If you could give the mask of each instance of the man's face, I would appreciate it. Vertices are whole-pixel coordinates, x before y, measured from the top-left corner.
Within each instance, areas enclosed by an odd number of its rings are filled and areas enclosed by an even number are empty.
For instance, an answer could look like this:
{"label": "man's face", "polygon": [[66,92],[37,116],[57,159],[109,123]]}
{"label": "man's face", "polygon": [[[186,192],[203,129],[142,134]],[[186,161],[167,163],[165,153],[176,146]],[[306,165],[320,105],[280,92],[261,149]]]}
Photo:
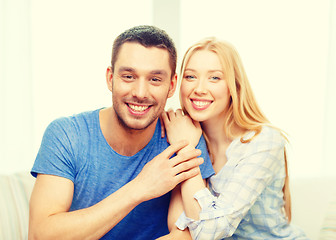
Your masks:
{"label": "man's face", "polygon": [[111,70],[107,75],[109,87],[112,92],[113,108],[121,124],[128,129],[141,130],[146,128],[152,124],[161,114],[165,106],[167,98],[172,96],[176,87],[176,77],[171,78],[171,71],[169,63],[169,55],[167,50],[154,47],[146,48],[140,44],[127,42],[122,45],[118,55],[113,75]]}

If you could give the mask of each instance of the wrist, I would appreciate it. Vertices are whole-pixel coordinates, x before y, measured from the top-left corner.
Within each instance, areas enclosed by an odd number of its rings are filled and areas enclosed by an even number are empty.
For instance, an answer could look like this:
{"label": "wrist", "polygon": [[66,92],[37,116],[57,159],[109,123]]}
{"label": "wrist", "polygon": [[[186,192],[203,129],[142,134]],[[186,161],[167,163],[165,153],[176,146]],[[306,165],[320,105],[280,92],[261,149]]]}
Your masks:
{"label": "wrist", "polygon": [[145,201],[149,200],[148,197],[149,196],[146,196],[147,191],[144,189],[143,189],[141,184],[136,177],[135,179],[134,179],[125,185],[126,186],[128,187],[127,192],[128,195],[131,202],[133,202],[137,205]]}
{"label": "wrist", "polygon": [[171,233],[169,235],[173,238],[171,239],[177,240],[181,239],[182,240],[192,239],[189,231],[187,227],[185,230],[181,230],[176,227],[170,232]]}
{"label": "wrist", "polygon": [[188,145],[177,152],[177,156],[179,154],[193,150],[197,147],[191,144],[188,144]]}

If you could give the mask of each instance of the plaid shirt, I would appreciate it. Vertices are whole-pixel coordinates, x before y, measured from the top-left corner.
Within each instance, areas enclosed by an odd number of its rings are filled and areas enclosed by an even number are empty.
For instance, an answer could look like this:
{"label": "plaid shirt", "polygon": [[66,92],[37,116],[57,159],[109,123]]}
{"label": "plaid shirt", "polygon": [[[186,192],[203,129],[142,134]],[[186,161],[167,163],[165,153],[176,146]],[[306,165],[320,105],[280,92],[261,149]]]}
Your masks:
{"label": "plaid shirt", "polygon": [[[201,240],[224,239],[308,239],[302,231],[289,224],[285,216],[283,207],[284,203],[282,190],[285,178],[284,151],[286,141],[278,131],[270,127],[265,126],[259,135],[254,138],[250,143],[241,143],[240,138],[236,139],[231,143],[226,152],[227,162],[223,168],[215,175],[209,179],[209,191],[207,188],[197,192],[194,196],[201,206],[200,219],[197,221],[189,218],[183,213],[176,223],[177,227],[183,230],[188,226],[193,239]],[[246,139],[252,137],[254,133],[250,132],[243,138]]]}

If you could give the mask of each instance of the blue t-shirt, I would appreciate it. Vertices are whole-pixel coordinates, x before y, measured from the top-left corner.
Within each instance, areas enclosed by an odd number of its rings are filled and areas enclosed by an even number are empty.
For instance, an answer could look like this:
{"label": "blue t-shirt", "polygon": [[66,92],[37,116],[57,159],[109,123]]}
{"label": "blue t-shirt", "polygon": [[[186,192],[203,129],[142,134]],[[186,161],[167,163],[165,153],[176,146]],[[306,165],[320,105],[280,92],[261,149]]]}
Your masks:
{"label": "blue t-shirt", "polygon": [[[86,208],[99,202],[113,193],[136,177],[140,172],[146,163],[151,160],[169,146],[167,142],[166,138],[161,138],[161,128],[160,121],[158,121],[154,135],[148,144],[141,150],[133,156],[123,156],[114,151],[109,145],[103,135],[100,127],[99,116],[100,109],[94,111],[86,112],[65,118],[61,118],[54,121],[48,126],[44,134],[41,145],[31,172],[34,177],[39,173],[60,176],[71,180],[74,184],[74,190],[73,199],[70,211]],[[153,239],[169,233],[167,225],[167,217],[170,198],[170,192],[160,197],[141,203],[136,207],[122,220],[101,239]],[[202,150],[202,155],[204,162],[200,167],[203,178],[207,178],[214,174],[214,172],[206,149],[206,145],[203,136],[197,147]]]}

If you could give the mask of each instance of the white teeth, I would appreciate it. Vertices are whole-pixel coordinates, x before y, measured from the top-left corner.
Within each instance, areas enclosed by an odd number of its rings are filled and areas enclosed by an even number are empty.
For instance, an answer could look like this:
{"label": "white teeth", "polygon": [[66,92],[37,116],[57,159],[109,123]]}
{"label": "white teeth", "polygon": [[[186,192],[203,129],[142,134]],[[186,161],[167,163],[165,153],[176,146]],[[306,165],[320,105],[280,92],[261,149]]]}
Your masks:
{"label": "white teeth", "polygon": [[133,110],[138,112],[145,111],[148,107],[149,106],[145,106],[133,105],[129,104],[129,107]]}
{"label": "white teeth", "polygon": [[193,101],[194,104],[200,107],[203,107],[210,104],[210,102],[208,101]]}

